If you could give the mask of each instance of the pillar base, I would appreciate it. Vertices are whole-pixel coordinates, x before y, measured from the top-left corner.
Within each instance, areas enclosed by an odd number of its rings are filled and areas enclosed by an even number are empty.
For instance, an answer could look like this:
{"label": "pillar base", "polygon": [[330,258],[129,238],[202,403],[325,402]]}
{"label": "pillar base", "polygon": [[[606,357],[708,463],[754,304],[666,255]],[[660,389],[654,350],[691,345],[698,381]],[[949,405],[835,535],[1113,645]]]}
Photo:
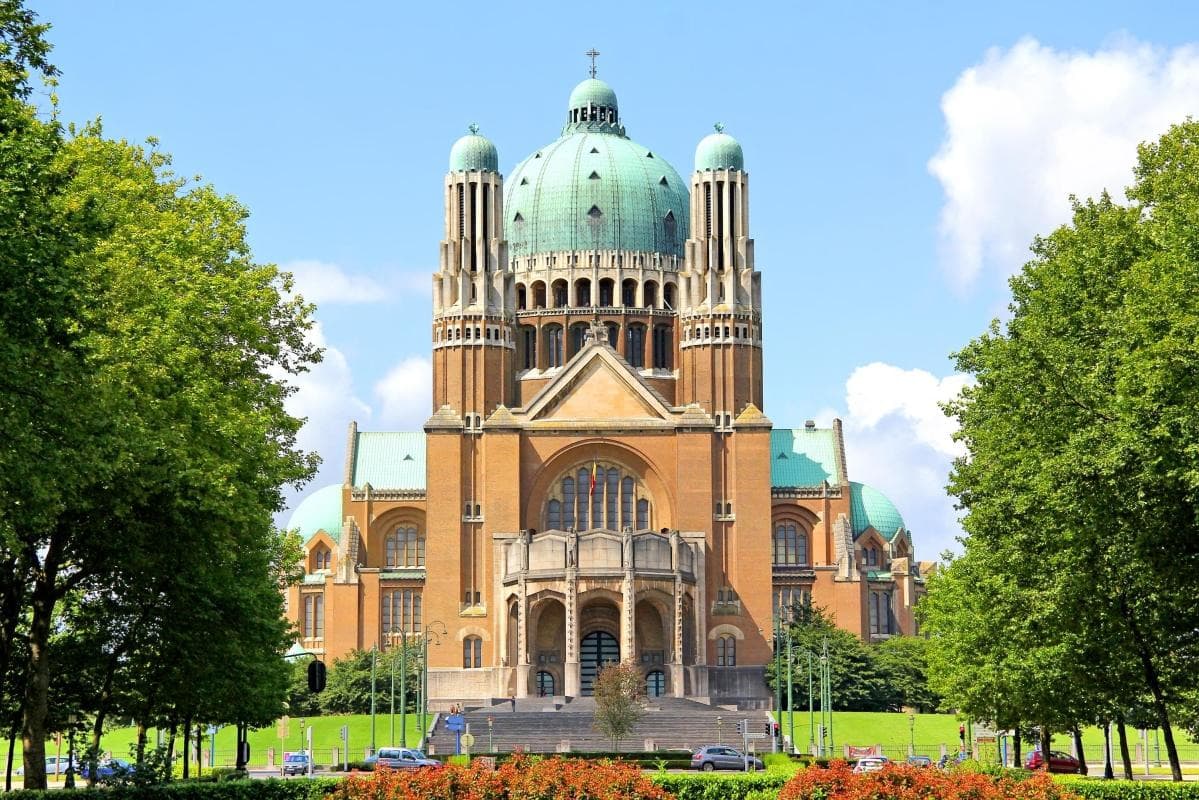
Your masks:
{"label": "pillar base", "polygon": [[580,695],[581,687],[580,661],[568,661],[564,663],[564,694],[569,697],[577,697]]}
{"label": "pillar base", "polygon": [[683,664],[670,664],[670,676],[672,695],[677,698],[681,698],[685,697],[685,684],[684,669]]}
{"label": "pillar base", "polygon": [[516,696],[519,698],[525,698],[529,696],[529,681],[530,665],[525,664],[517,665],[516,672]]}

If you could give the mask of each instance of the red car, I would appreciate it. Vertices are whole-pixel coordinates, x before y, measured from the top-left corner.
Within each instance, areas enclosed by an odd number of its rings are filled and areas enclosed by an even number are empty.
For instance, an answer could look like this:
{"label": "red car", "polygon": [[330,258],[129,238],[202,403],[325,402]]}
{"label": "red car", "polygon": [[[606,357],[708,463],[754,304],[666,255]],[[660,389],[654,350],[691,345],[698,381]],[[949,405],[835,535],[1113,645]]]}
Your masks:
{"label": "red car", "polygon": [[[1054,773],[1060,773],[1075,774],[1079,772],[1079,761],[1074,757],[1066,753],[1055,751],[1050,751],[1048,771]],[[1026,759],[1026,767],[1031,770],[1044,769],[1044,763],[1040,750],[1033,750]]]}

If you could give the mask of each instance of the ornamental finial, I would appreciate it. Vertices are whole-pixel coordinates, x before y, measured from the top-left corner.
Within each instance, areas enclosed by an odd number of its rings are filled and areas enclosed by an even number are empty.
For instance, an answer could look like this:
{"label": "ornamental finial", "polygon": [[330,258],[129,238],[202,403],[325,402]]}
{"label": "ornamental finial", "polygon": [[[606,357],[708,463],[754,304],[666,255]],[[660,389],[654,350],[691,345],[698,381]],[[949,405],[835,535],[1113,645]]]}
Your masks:
{"label": "ornamental finial", "polygon": [[478,123],[471,123],[468,127],[469,133],[473,135],[477,135],[480,129]]}
{"label": "ornamental finial", "polygon": [[597,72],[596,65],[596,59],[601,53],[593,47],[586,52],[585,55],[590,58],[591,62],[590,71],[590,77],[595,80]]}
{"label": "ornamental finial", "polygon": [[718,133],[722,133],[725,127],[722,122],[715,122],[713,128]]}

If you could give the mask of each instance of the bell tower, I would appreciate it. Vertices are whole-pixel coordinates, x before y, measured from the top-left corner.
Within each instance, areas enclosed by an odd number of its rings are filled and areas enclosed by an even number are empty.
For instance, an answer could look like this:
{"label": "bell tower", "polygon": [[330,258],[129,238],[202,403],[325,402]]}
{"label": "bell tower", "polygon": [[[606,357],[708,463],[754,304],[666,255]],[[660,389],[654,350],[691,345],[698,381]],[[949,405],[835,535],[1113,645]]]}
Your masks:
{"label": "bell tower", "polygon": [[697,403],[716,418],[718,428],[728,428],[749,403],[763,409],[761,289],[760,274],[754,268],[754,241],[749,235],[749,189],[741,145],[719,126],[698,144],[690,197],[691,238],[686,242],[684,268],[680,277],[681,293],[680,320],[681,324],[679,397],[681,404]]}
{"label": "bell tower", "polygon": [[468,134],[457,141],[451,149],[450,168],[445,180],[445,237],[441,243],[439,270],[433,277],[433,411],[448,406],[465,420],[468,427],[475,427],[500,404],[513,405],[514,297],[503,225],[503,180],[498,171],[497,148],[472,125]]}

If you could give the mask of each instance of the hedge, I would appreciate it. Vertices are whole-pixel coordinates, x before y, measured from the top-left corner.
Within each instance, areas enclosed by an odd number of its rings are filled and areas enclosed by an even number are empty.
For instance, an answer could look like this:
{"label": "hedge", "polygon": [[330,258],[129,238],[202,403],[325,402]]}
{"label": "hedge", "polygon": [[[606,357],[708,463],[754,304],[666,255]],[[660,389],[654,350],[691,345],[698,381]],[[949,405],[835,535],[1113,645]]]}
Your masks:
{"label": "hedge", "polygon": [[[271,778],[263,780],[243,780],[216,782],[183,781],[153,786],[123,786],[82,788],[66,793],[59,789],[50,790],[52,797],[58,800],[68,796],[74,800],[322,800],[342,782],[340,778],[301,779],[285,780]],[[4,794],[4,800],[50,800],[49,792],[34,790],[17,790]]]}
{"label": "hedge", "polygon": [[652,776],[653,782],[674,795],[679,800],[744,800],[750,792],[767,792],[776,794],[792,775],[787,772],[763,772],[735,773],[720,775],[714,773],[694,774],[656,774]]}
{"label": "hedge", "polygon": [[1078,776],[1060,776],[1055,779],[1071,792],[1087,800],[1199,800],[1199,783],[1193,782],[1176,783],[1169,780],[1108,780]]}

